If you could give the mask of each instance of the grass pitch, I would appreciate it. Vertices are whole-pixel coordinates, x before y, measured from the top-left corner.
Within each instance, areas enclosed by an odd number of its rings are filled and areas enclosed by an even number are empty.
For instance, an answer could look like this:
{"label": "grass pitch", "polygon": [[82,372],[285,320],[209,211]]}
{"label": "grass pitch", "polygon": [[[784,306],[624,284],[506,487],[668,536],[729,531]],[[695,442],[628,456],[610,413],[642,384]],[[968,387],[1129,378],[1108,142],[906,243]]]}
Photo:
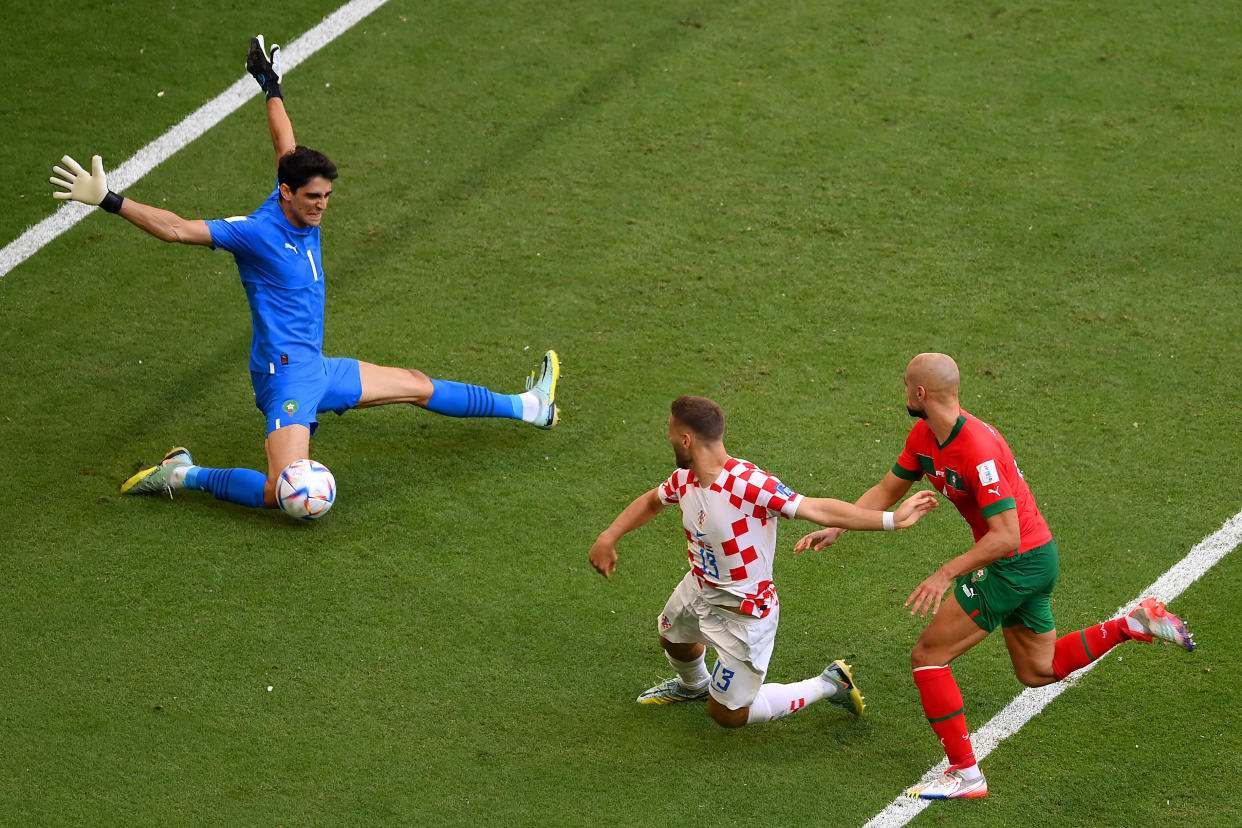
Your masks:
{"label": "grass pitch", "polygon": [[[818,706],[774,725],[723,733],[694,705],[648,711],[632,699],[667,668],[654,643],[653,618],[684,567],[675,517],[666,515],[625,541],[612,583],[590,572],[585,550],[623,505],[672,470],[663,430],[669,400],[684,392],[715,396],[729,415],[728,447],[806,493],[855,498],[893,463],[907,428],[899,376],[912,353],[944,349],[963,366],[965,405],[1006,433],[1063,550],[1055,610],[1063,632],[1103,620],[1237,511],[1239,343],[1238,17],[1218,4],[1014,8],[886,2],[855,11],[808,3],[411,4],[394,0],[284,78],[297,138],[330,154],[342,169],[324,231],[328,351],[514,391],[547,346],[563,355],[563,422],[554,432],[387,408],[327,418],[312,446],[340,483],[340,500],[324,522],[305,526],[189,493],[168,500],[119,498],[118,482],[181,442],[209,466],[261,465],[262,426],[245,376],[249,319],[229,256],[162,245],[109,215],[92,215],[0,281],[2,540],[6,560],[0,813],[13,824],[663,824],[668,822],[861,825],[941,757],[909,678],[907,654],[921,627],[900,608],[915,583],[969,542],[966,526],[949,508],[899,536],[853,535],[825,555],[788,555],[804,524],[783,526],[777,571],[784,616],[770,678],[797,680],[848,657],[871,704],[861,721]],[[988,799],[930,806],[915,824],[1032,825],[1230,824],[1237,805],[1239,645],[1229,630],[1242,567],[1230,556],[1173,605],[1195,629],[1199,653],[1127,644],[987,759]],[[2,72],[12,115],[0,122],[1,240],[51,213],[49,166],[66,153],[116,165],[240,76],[248,37],[288,42],[334,8],[313,0],[276,14],[243,3],[51,4],[11,12]],[[271,187],[270,147],[257,99],[137,183],[128,194],[196,218],[250,213]],[[975,727],[1020,691],[998,639],[954,664]]]}

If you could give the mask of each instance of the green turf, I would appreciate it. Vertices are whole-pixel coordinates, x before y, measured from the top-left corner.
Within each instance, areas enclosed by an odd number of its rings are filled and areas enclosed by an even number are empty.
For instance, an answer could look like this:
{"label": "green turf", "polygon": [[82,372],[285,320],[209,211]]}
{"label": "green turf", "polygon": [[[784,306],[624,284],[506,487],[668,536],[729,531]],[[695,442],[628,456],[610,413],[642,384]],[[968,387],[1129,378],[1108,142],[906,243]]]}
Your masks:
{"label": "green turf", "polygon": [[[685,566],[671,513],[622,542],[619,572],[607,583],[585,561],[590,543],[624,505],[672,471],[663,429],[669,401],[681,392],[713,395],[729,413],[728,447],[806,493],[856,498],[892,465],[908,427],[899,376],[912,353],[944,349],[961,363],[965,406],[1004,430],[1058,538],[1064,560],[1054,608],[1064,632],[1105,619],[1236,512],[1242,279],[1237,160],[1241,21],[1227,4],[1047,4],[1032,8],[888,1],[851,10],[815,3],[390,3],[284,79],[298,140],[329,152],[342,169],[324,231],[328,351],[514,391],[548,346],[562,354],[562,426],[549,433],[502,421],[457,421],[400,408],[328,416],[312,446],[340,483],[340,501],[323,522],[305,526],[187,492],[174,500],[120,498],[118,482],[180,442],[209,466],[261,466],[261,425],[247,380],[248,312],[228,255],[162,245],[114,217],[95,213],[0,281],[2,523],[0,821],[16,824],[862,825],[942,756],[919,710],[906,659],[921,626],[900,607],[916,583],[970,542],[964,523],[948,507],[899,536],[852,534],[828,554],[789,555],[805,524],[783,526],[776,572],[784,611],[770,678],[795,681],[849,657],[872,707],[861,721],[822,705],[770,726],[722,732],[694,704],[649,711],[632,698],[668,670],[654,643],[653,618]],[[1232,825],[1237,807],[1239,648],[1230,626],[1242,570],[1231,556],[1176,601],[1203,646],[1197,654],[1125,645],[987,759],[988,799],[929,806],[914,825]],[[0,244],[53,211],[46,178],[62,153],[118,164],[237,79],[251,33],[287,42],[335,8],[330,1],[256,12],[252,3],[50,3],[10,11],[0,68],[10,115],[0,121]],[[273,164],[257,99],[130,188],[129,195],[197,218],[249,213],[269,191]],[[982,725],[1020,691],[998,638],[956,662],[972,725]]]}

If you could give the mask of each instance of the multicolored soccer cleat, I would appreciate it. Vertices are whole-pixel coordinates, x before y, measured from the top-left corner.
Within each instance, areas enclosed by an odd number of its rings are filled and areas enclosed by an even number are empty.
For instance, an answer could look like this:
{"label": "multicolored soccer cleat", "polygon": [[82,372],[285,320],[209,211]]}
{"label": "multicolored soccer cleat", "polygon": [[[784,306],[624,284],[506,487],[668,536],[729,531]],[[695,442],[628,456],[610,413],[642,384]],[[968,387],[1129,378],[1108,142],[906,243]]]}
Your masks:
{"label": "multicolored soccer cleat", "polygon": [[1191,652],[1196,648],[1193,637],[1179,617],[1167,611],[1165,604],[1152,597],[1144,600],[1127,616],[1143,628],[1144,632],[1136,632],[1131,624],[1131,634],[1136,640],[1150,641],[1157,639],[1175,644]]}
{"label": "multicolored soccer cleat", "polygon": [[836,685],[839,690],[827,699],[831,705],[848,711],[857,716],[861,716],[866,708],[864,698],[855,683],[850,665],[846,664],[843,660],[838,659],[833,662],[823,671],[821,678],[825,681]]}
{"label": "multicolored soccer cleat", "polygon": [[194,464],[187,448],[178,446],[170,449],[159,465],[140,471],[123,482],[120,489],[122,494],[144,494],[167,493],[171,500],[172,495],[171,474],[177,468]]}
{"label": "multicolored soccer cleat", "polygon": [[941,776],[929,782],[916,785],[906,790],[905,796],[909,798],[933,800],[964,798],[981,798],[988,794],[986,779],[982,774],[977,779],[967,780],[959,770],[948,770]]}
{"label": "multicolored soccer cleat", "polygon": [[686,688],[678,676],[663,681],[642,693],[636,700],[638,704],[655,704],[659,705],[689,701],[699,701],[707,699],[709,694],[706,683],[700,691]]}
{"label": "multicolored soccer cleat", "polygon": [[559,376],[560,363],[557,353],[552,349],[545,353],[539,374],[533,373],[527,378],[526,385],[527,390],[534,392],[539,399],[541,408],[533,424],[542,429],[551,429],[559,422],[559,416],[555,401],[556,387]]}

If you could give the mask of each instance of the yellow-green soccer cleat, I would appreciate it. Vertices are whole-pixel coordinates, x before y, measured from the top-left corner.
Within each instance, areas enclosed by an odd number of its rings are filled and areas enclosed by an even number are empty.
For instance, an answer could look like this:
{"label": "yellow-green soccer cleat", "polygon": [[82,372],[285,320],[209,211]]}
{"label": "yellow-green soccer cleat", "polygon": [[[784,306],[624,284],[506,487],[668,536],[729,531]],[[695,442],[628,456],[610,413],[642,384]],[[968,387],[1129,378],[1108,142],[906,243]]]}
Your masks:
{"label": "yellow-green soccer cleat", "polygon": [[545,353],[539,374],[533,372],[527,379],[526,387],[536,395],[540,403],[540,411],[533,424],[542,429],[551,429],[559,422],[559,416],[555,401],[556,387],[560,371],[560,363],[557,353],[552,349]]}
{"label": "yellow-green soccer cleat", "polygon": [[909,798],[932,800],[963,798],[980,798],[986,796],[988,792],[986,780],[982,774],[974,780],[967,780],[959,770],[948,770],[941,776],[929,782],[913,786],[904,793]]}
{"label": "yellow-green soccer cleat", "polygon": [[638,704],[650,704],[661,705],[679,702],[706,700],[709,694],[706,683],[701,690],[694,690],[686,687],[678,676],[663,681],[642,693],[636,700]]}
{"label": "yellow-green soccer cleat", "polygon": [[186,448],[178,446],[170,449],[159,465],[140,471],[123,482],[120,489],[122,494],[144,494],[167,493],[170,499],[172,495],[171,474],[175,469],[193,464],[192,457]]}
{"label": "yellow-green soccer cleat", "polygon": [[842,660],[838,659],[831,663],[822,673],[821,678],[825,681],[837,686],[838,690],[834,695],[828,698],[830,704],[850,712],[857,716],[861,716],[866,708],[865,700],[854,681],[851,667]]}

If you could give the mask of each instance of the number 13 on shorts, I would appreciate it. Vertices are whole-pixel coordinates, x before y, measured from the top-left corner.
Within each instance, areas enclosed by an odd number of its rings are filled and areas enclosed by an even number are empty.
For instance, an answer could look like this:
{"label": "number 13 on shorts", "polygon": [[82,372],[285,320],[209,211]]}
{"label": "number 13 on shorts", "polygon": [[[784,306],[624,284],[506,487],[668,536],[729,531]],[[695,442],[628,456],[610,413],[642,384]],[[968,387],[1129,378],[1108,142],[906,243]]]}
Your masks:
{"label": "number 13 on shorts", "polygon": [[717,661],[713,669],[712,680],[712,686],[722,693],[727,691],[736,672],[725,668],[720,660]]}

